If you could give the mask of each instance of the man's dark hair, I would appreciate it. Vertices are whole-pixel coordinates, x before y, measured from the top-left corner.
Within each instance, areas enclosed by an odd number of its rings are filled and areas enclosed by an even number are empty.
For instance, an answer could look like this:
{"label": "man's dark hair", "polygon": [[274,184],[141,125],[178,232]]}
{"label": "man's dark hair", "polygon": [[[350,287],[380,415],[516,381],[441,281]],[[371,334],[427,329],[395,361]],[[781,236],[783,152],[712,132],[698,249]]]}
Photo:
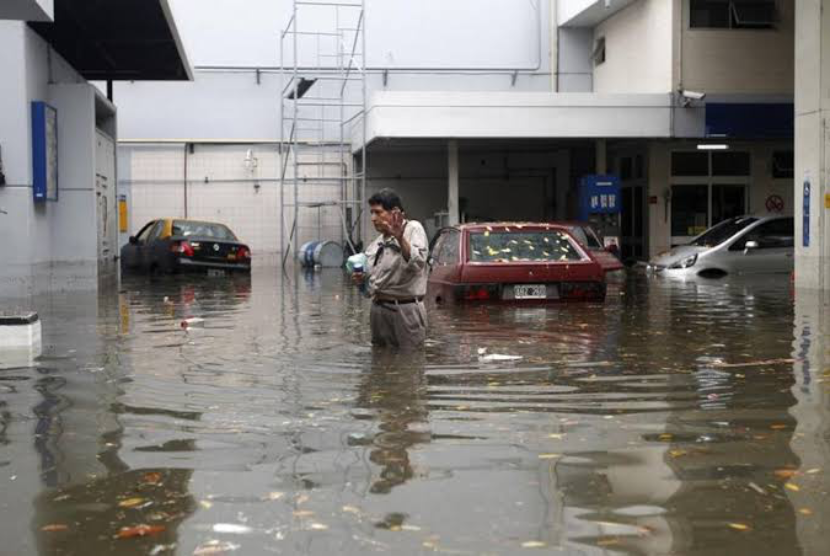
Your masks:
{"label": "man's dark hair", "polygon": [[400,197],[395,191],[389,188],[384,188],[374,194],[369,198],[368,203],[370,206],[375,205],[381,205],[385,210],[389,211],[397,208],[403,212],[404,211]]}

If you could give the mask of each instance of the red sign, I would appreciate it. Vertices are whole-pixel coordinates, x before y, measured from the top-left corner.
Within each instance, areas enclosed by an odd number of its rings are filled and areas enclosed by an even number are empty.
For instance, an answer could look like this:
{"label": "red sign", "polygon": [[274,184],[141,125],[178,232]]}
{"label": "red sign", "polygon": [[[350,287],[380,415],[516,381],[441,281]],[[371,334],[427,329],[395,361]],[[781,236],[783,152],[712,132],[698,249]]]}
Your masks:
{"label": "red sign", "polygon": [[779,213],[783,212],[784,208],[784,201],[781,195],[773,194],[768,196],[765,202],[765,206],[768,212],[772,212]]}

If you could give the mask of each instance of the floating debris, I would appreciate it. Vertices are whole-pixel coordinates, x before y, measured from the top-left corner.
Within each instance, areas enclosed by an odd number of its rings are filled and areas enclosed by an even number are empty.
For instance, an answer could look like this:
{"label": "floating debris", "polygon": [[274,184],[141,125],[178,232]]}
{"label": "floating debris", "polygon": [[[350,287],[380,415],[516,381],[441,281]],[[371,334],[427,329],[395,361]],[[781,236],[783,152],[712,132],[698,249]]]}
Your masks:
{"label": "floating debris", "polygon": [[495,354],[483,355],[485,356],[480,357],[480,361],[485,362],[496,362],[513,361],[517,361],[523,359],[523,357],[515,355]]}
{"label": "floating debris", "polygon": [[217,523],[212,526],[212,530],[217,533],[236,534],[245,534],[250,533],[254,530],[250,527],[245,525],[228,523]]}
{"label": "floating debris", "polygon": [[798,361],[797,359],[771,359],[767,360],[763,360],[740,363],[727,363],[720,361],[716,361],[711,364],[713,367],[728,368],[748,367],[785,364],[792,364]]}
{"label": "floating debris", "polygon": [[222,554],[229,552],[235,551],[240,548],[240,545],[227,542],[223,542],[216,540],[212,540],[201,545],[194,550],[193,556],[208,556]]}

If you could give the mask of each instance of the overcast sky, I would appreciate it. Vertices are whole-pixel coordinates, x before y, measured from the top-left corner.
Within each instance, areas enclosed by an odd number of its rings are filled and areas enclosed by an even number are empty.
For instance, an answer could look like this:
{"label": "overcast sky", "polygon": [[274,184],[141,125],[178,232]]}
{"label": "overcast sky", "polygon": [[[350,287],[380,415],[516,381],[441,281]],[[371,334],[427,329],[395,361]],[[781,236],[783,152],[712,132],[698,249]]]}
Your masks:
{"label": "overcast sky", "polygon": [[[389,67],[409,67],[414,65],[430,68],[459,66],[468,67],[530,67],[538,62],[538,23],[536,12],[540,0],[367,0],[367,12],[370,65]],[[290,16],[292,0],[169,0],[192,66],[225,65],[268,66],[279,65],[279,31],[284,28]],[[302,30],[309,30],[308,23],[315,15],[303,13]],[[313,7],[305,10],[321,10]]]}

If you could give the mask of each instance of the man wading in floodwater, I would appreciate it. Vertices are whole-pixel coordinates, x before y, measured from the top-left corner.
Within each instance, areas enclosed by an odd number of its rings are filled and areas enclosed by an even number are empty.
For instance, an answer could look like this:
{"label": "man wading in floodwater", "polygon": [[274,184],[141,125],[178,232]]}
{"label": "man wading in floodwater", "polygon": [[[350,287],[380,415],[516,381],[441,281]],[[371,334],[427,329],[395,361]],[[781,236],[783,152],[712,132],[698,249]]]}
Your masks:
{"label": "man wading in floodwater", "polygon": [[390,189],[383,189],[375,194],[368,200],[373,225],[381,235],[371,243],[366,251],[366,273],[354,273],[354,281],[357,285],[366,282],[372,301],[370,319],[373,344],[377,346],[390,346],[408,350],[422,347],[426,335],[427,315],[423,300],[426,293],[428,241],[423,227],[419,222],[405,218],[401,200],[397,193]]}

